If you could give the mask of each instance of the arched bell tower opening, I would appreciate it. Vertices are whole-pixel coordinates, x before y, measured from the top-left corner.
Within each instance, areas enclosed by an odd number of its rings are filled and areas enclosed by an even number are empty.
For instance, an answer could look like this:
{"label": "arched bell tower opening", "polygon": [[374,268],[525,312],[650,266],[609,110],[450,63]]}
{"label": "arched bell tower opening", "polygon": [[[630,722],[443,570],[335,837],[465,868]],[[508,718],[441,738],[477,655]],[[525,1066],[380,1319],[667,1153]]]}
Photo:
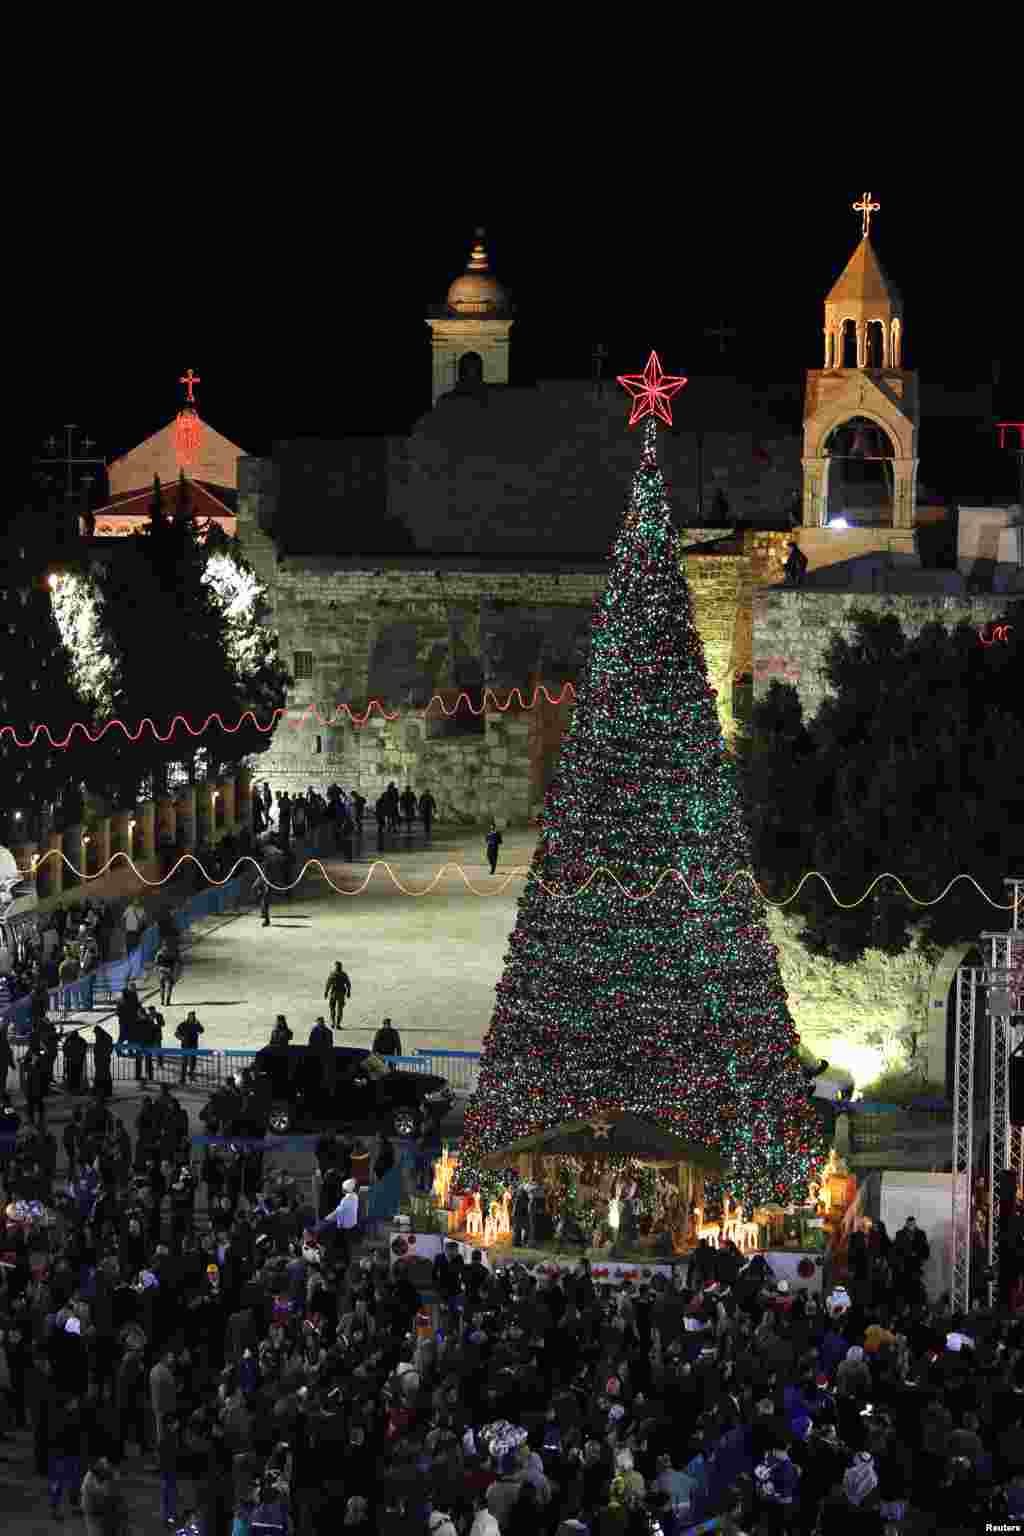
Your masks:
{"label": "arched bell tower opening", "polygon": [[[513,308],[505,290],[491,271],[482,228],[478,229],[466,269],[450,286],[445,303],[430,314],[426,322],[431,329],[432,359],[432,404],[454,390],[505,384],[509,382],[509,337],[513,319]],[[475,377],[465,377],[466,368],[475,370]]]}
{"label": "arched bell tower opening", "polygon": [[[824,368],[808,372],[804,416],[804,451],[803,526],[824,529],[832,524],[888,527],[910,534],[916,524],[919,412],[917,375],[902,368],[903,312],[901,296],[881,267],[869,237],[870,219],[879,208],[869,193],[853,207],[863,218],[864,236],[824,302]],[[861,536],[858,553],[868,553]]]}
{"label": "arched bell tower opening", "polygon": [[887,433],[879,424],[861,415],[854,415],[837,425],[826,437],[824,451],[829,460],[827,497],[828,521],[841,517],[848,526],[893,526],[895,484],[893,466],[896,448]]}

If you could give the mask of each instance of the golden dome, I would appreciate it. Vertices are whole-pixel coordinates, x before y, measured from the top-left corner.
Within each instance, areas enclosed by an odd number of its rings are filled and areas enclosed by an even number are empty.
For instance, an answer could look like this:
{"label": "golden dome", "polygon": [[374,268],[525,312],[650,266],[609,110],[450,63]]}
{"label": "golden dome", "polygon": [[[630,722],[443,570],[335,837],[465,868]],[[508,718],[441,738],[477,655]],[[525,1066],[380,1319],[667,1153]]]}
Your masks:
{"label": "golden dome", "polygon": [[465,272],[451,284],[447,297],[447,309],[453,315],[466,317],[496,315],[508,311],[508,300],[504,289],[489,270],[487,253],[484,244],[484,229],[477,229],[475,242]]}

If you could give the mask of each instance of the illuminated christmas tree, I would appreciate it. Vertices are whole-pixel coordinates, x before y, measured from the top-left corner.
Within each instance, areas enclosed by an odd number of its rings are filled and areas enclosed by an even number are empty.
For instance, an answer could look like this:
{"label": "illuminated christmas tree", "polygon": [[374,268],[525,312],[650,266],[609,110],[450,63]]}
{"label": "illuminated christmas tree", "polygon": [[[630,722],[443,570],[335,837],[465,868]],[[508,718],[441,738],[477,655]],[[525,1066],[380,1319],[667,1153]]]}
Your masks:
{"label": "illuminated christmas tree", "polygon": [[538,847],[519,911],[482,1056],[478,1088],[467,1107],[457,1183],[465,1190],[488,1185],[479,1160],[522,1136],[617,1108],[663,1124],[685,1139],[720,1151],[730,1164],[729,1188],[747,1205],[800,1198],[825,1153],[761,900],[746,877],[729,880],[750,865],[748,834],[735,766],[724,744],[657,458],[655,414],[670,421],[668,399],[685,381],[664,379],[654,354],[644,375],[623,380],[636,398],[630,424],[646,414],[642,458],[604,592],[595,602],[588,663],[578,685],[577,704],[546,799]]}

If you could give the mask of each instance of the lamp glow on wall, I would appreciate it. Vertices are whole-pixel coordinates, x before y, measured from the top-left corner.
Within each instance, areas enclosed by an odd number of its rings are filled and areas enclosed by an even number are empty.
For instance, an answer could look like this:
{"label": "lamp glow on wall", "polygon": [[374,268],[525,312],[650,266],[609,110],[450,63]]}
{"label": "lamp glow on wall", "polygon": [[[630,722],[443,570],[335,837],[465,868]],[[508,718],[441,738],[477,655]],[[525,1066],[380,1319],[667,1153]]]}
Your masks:
{"label": "lamp glow on wall", "polygon": [[828,527],[838,529],[847,529],[848,525],[845,519],[841,518],[833,518],[828,522]]}

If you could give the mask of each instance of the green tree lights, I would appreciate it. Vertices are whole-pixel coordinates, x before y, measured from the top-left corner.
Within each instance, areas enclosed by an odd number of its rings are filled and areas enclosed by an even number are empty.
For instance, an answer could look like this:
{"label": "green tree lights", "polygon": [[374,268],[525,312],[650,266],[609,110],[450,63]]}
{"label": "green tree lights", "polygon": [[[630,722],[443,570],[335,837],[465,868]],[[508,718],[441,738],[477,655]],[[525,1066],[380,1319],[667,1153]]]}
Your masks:
{"label": "green tree lights", "polygon": [[[481,1186],[480,1159],[519,1137],[616,1107],[665,1124],[685,1139],[719,1149],[731,1164],[731,1191],[747,1205],[801,1197],[825,1150],[797,1056],[798,1043],[759,896],[741,879],[720,897],[730,875],[750,864],[748,833],[735,766],[724,747],[656,454],[656,421],[645,422],[642,457],[605,591],[595,604],[588,664],[579,685],[577,705],[546,800],[533,872],[522,899],[483,1052],[478,1088],[467,1108],[458,1182],[466,1190]],[[630,892],[648,890],[667,867],[684,870],[698,894],[691,898],[681,881],[663,880],[653,897],[637,903],[601,875],[577,899],[563,900],[599,865],[607,865]]]}

